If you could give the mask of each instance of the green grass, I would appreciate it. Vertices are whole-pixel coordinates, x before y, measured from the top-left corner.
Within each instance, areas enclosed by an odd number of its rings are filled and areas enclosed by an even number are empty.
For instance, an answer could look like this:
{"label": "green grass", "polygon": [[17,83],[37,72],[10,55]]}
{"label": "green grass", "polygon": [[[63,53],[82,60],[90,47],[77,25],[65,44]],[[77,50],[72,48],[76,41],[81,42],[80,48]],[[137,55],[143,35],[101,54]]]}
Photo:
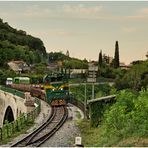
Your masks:
{"label": "green grass", "polygon": [[90,147],[98,146],[99,136],[99,128],[94,128],[90,127],[90,122],[87,120],[82,120],[78,122],[78,125],[81,131],[82,141],[83,145],[86,147],[92,146]]}
{"label": "green grass", "polygon": [[74,111],[76,112],[76,116],[79,120],[81,117],[81,115],[79,111]]}
{"label": "green grass", "polygon": [[0,141],[0,145],[5,144],[6,144],[11,141],[18,136],[22,134],[26,134],[28,129],[33,126],[33,123],[29,122],[31,123],[29,123],[23,127],[24,128],[19,131],[16,131],[11,137],[3,139],[3,141]]}
{"label": "green grass", "polygon": [[78,127],[80,128],[81,132],[82,142],[85,147],[147,147],[148,145],[148,137],[128,137],[126,138],[118,136],[116,132],[115,134],[112,130],[112,134],[110,133],[108,133],[108,137],[106,134],[103,133],[106,132],[106,129],[104,129],[103,125],[98,126],[100,127],[94,128],[90,126],[90,121],[88,120],[79,120],[78,123]]}
{"label": "green grass", "polygon": [[86,80],[85,79],[81,78],[72,78],[74,79],[69,79],[69,83],[82,83]]}

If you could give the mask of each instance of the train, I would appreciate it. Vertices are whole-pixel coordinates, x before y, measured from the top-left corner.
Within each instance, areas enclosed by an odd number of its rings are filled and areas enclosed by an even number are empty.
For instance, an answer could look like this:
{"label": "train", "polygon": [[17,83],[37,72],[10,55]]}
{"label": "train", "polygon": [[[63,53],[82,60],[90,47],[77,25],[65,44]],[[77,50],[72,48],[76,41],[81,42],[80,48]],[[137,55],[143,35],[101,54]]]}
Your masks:
{"label": "train", "polygon": [[8,86],[12,84],[30,84],[30,78],[28,77],[16,77],[12,78],[7,78],[6,81],[6,85],[8,85]]}
{"label": "train", "polygon": [[37,97],[45,101],[46,101],[45,92],[43,89],[43,84],[30,84],[30,78],[28,77],[15,77],[13,78],[7,78],[6,80],[6,84],[7,86],[20,91],[26,92],[30,92],[31,95],[35,97]]}
{"label": "train", "polygon": [[61,73],[52,73],[45,76],[43,80],[44,84],[44,89],[46,93],[47,102],[52,106],[57,106],[66,105],[69,99],[69,89],[68,80],[68,76],[65,71],[65,73],[63,72],[59,72]]}
{"label": "train", "polygon": [[10,87],[14,89],[15,89],[26,92],[30,92],[31,95],[35,97],[37,97],[47,102],[52,106],[57,106],[66,105],[69,99],[69,92],[68,77],[66,73],[62,72],[57,72],[59,73],[55,73],[47,74],[43,79],[44,84],[30,84],[30,78],[29,80],[26,76],[25,78],[21,77],[22,78],[16,77],[10,80],[10,79],[11,78],[7,79],[6,84]]}

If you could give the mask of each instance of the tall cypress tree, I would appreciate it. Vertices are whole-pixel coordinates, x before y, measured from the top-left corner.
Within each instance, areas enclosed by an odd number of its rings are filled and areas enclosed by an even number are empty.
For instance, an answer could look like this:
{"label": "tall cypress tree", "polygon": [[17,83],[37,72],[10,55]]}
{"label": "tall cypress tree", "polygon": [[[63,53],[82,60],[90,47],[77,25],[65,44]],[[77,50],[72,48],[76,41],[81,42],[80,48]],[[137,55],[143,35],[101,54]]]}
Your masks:
{"label": "tall cypress tree", "polygon": [[102,49],[99,54],[99,57],[98,64],[101,68],[102,66]]}
{"label": "tall cypress tree", "polygon": [[67,49],[66,56],[70,57],[69,56],[69,51]]}
{"label": "tall cypress tree", "polygon": [[114,62],[114,68],[118,68],[120,66],[119,63],[120,65],[119,60],[119,50],[118,41],[116,41],[115,45],[115,49]]}

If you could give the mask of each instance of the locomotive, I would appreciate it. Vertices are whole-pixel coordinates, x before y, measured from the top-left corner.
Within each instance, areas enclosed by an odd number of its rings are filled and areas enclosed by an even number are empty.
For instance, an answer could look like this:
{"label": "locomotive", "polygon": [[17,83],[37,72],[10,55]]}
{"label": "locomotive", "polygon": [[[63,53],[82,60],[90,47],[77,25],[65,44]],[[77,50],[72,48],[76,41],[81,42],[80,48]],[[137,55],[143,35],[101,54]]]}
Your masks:
{"label": "locomotive", "polygon": [[66,105],[67,101],[68,103],[69,95],[69,89],[68,80],[68,76],[65,70],[65,74],[64,72],[54,73],[49,74],[45,76],[43,80],[44,82],[44,89],[46,93],[46,98],[48,103],[52,106],[57,106]]}

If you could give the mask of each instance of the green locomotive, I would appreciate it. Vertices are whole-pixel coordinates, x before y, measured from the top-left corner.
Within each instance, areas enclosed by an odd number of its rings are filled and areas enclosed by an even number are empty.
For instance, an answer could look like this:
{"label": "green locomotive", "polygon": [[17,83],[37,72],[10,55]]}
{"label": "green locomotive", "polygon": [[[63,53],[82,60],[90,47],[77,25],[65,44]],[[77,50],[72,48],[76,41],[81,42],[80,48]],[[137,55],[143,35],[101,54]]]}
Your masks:
{"label": "green locomotive", "polygon": [[68,77],[66,73],[61,72],[59,73],[55,73],[49,74],[44,77],[44,88],[46,92],[47,102],[52,105],[50,106],[55,106],[66,105],[66,104],[68,101],[69,96],[69,92]]}

